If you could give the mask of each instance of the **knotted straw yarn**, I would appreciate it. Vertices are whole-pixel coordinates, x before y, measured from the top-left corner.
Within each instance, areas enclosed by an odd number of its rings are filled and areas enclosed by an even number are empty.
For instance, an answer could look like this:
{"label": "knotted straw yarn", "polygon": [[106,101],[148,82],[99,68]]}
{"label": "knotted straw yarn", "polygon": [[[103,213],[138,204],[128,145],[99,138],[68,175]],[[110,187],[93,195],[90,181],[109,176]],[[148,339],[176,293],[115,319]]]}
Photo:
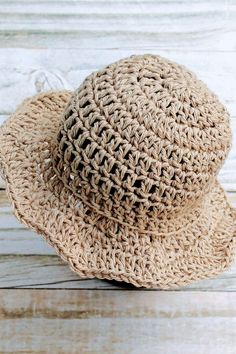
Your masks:
{"label": "knotted straw yarn", "polygon": [[67,107],[58,139],[59,145],[59,152],[55,159],[56,173],[72,191],[76,195],[95,210],[105,216],[143,232],[156,232],[160,226],[160,218],[172,218],[174,223],[178,214],[188,212],[190,205],[195,204],[213,181],[227,154],[230,146],[231,136],[228,115],[224,107],[196,76],[182,67],[157,57],[151,55],[143,57],[137,56],[122,60],[90,75],[74,94]]}
{"label": "knotted straw yarn", "polygon": [[82,276],[112,279],[129,282],[137,286],[169,288],[217,274],[232,262],[236,229],[235,212],[228,202],[225,195],[216,178],[231,146],[231,133],[228,113],[215,95],[194,74],[178,64],[154,55],[129,57],[110,65],[100,71],[91,74],[75,92],[51,92],[27,99],[1,130],[1,163],[4,176],[8,182],[9,194],[18,218],[43,235],[72,268]]}

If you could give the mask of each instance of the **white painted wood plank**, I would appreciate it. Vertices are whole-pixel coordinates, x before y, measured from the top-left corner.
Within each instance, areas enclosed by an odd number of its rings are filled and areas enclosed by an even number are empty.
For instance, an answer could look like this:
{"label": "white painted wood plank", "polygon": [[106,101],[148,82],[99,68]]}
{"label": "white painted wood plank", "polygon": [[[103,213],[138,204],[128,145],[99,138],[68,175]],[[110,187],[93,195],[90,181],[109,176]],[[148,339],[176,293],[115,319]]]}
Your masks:
{"label": "white painted wood plank", "polygon": [[236,52],[231,53],[227,52],[220,53],[200,52],[182,50],[172,51],[159,50],[155,48],[134,49],[133,45],[130,49],[105,50],[97,49],[87,50],[67,49],[36,49],[38,50],[16,48],[0,49],[0,114],[8,114],[13,112],[18,104],[26,97],[42,91],[50,90],[69,89],[75,89],[80,85],[87,75],[93,71],[101,68],[110,63],[133,54],[142,54],[149,53],[158,54],[180,63],[192,70],[217,94],[222,101],[226,105],[232,116],[236,116],[236,99],[234,94],[236,86],[235,82],[236,74]]}
{"label": "white painted wood plank", "polygon": [[57,256],[0,256],[0,288],[36,288],[79,289],[114,289],[119,288],[119,284],[111,282],[94,279],[81,279],[78,275],[71,271],[67,265]]}
{"label": "white painted wood plank", "polygon": [[[235,4],[231,1],[227,1],[223,2],[219,0],[213,1],[191,1],[191,3],[185,0],[175,1],[162,1],[156,2],[155,0],[149,1],[145,0],[141,1],[134,0],[130,1],[119,0],[115,1],[111,0],[105,1],[86,1],[82,0],[72,1],[42,1],[38,2],[34,0],[22,1],[23,0],[9,1],[0,1],[1,16],[3,14],[3,23],[8,21],[10,16],[19,20],[30,21],[32,16],[38,16],[38,20],[45,18],[49,21],[57,21],[57,16],[73,16],[77,15],[82,17],[87,16],[89,21],[93,15],[95,20],[102,18],[120,15],[128,17],[137,16],[145,18],[145,14],[150,17],[157,15],[161,17],[167,17],[166,22],[170,16],[173,21],[184,16],[186,20],[202,16],[203,21],[207,15],[210,18],[218,17],[219,21],[225,20],[223,15],[229,15],[235,12]],[[177,28],[181,28],[181,23],[179,23]]]}
{"label": "white painted wood plank", "polygon": [[71,290],[49,291],[22,290],[14,291],[1,289],[0,294],[0,352],[61,353],[68,353],[141,354],[145,353],[154,354],[158,353],[173,354],[180,354],[184,353],[193,354],[205,353],[210,354],[234,354],[236,343],[236,293],[192,293],[127,291],[94,291],[84,290],[79,292]]}
{"label": "white painted wood plank", "polygon": [[0,228],[0,254],[9,255],[7,254],[26,255],[55,255],[53,248],[46,244],[43,240],[41,236],[37,235],[33,232],[24,228],[18,227],[20,228],[8,228]]}
{"label": "white painted wood plank", "polygon": [[[125,14],[127,15],[140,14],[140,8],[143,14],[153,14],[157,13],[161,15],[164,14],[182,14],[184,9],[184,14],[199,14],[208,12],[211,13],[218,13],[234,11],[235,9],[233,1],[209,0],[192,0],[190,4],[187,0],[162,0],[157,3],[156,0],[85,0],[78,0],[74,1],[68,0],[60,0],[56,2],[52,0],[42,0],[39,2],[36,0],[1,0],[1,13],[9,14],[21,14],[26,15],[33,14],[46,15],[48,14],[53,15],[62,14],[60,15],[77,14],[91,14],[104,15],[108,14],[112,15],[119,14]],[[180,6],[176,6],[177,3]]]}
{"label": "white painted wood plank", "polygon": [[8,115],[1,115],[0,113],[0,127],[2,125],[4,121],[8,118]]}
{"label": "white painted wood plank", "polygon": [[39,4],[34,1],[2,2],[0,10],[0,42],[2,47],[19,46],[23,47],[78,48],[111,48],[135,46],[140,48],[151,45],[160,48],[176,48],[183,47],[187,49],[193,49],[200,48],[220,50],[235,50],[236,45],[235,30],[235,3],[227,1],[223,2],[202,1],[193,3],[186,0],[184,1],[167,1],[163,2],[147,1],[112,1],[108,2],[84,1],[62,2],[49,1]]}
{"label": "white painted wood plank", "polygon": [[[219,29],[222,30],[222,26],[231,25],[234,30],[235,28],[233,21],[235,17],[236,8],[229,3],[223,2],[216,2],[214,7],[206,1],[201,4],[195,4],[185,1],[179,2],[178,8],[173,1],[168,3],[156,2],[128,2],[121,1],[111,2],[109,7],[107,3],[85,2],[80,1],[68,3],[62,3],[58,4],[54,1],[48,4],[33,4],[29,1],[23,4],[19,1],[14,4],[1,4],[0,13],[1,18],[0,31],[19,31],[46,32],[48,31],[57,33],[66,31],[72,33],[76,31],[106,31],[110,29],[114,32],[118,31],[135,32],[140,33],[140,27],[142,33],[149,32],[159,32],[173,34],[173,33],[190,32],[205,32]],[[213,24],[213,20],[219,21]]]}

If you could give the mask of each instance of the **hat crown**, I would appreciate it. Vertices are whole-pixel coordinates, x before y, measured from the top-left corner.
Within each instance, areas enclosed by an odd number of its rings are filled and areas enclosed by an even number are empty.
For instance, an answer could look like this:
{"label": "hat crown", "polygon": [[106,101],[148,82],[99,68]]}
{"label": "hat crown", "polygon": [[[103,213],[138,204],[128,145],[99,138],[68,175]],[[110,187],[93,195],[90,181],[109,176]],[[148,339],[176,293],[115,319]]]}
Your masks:
{"label": "hat crown", "polygon": [[194,74],[177,64],[155,55],[144,55],[127,58],[110,65],[104,69],[90,75],[74,93],[64,113],[61,129],[58,135],[58,148],[55,159],[55,169],[68,187],[79,197],[102,214],[141,229],[155,229],[155,223],[158,218],[177,213],[198,200],[204,195],[225,160],[231,144],[231,136],[228,113],[215,95]]}

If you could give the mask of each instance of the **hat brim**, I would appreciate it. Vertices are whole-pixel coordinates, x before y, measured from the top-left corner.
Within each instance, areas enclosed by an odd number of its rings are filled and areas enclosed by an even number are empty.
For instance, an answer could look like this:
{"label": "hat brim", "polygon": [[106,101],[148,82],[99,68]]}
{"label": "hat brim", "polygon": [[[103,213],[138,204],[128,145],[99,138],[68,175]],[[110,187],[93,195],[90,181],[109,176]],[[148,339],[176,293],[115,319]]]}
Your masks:
{"label": "hat brim", "polygon": [[[47,242],[54,247],[62,259],[69,263],[70,267],[82,277],[107,279],[127,282],[137,286],[166,289],[184,285],[196,280],[214,276],[227,268],[234,258],[236,227],[236,212],[230,205],[223,189],[217,181],[205,199],[202,212],[191,225],[180,231],[166,235],[141,234],[136,230],[121,225],[98,214],[73,195],[52,172],[50,156],[56,145],[56,138],[63,111],[72,94],[67,91],[40,94],[24,101],[14,114],[4,123],[0,133],[0,162],[2,174],[6,180],[6,187],[16,215],[20,221],[44,236]],[[44,176],[48,176],[46,182]]]}

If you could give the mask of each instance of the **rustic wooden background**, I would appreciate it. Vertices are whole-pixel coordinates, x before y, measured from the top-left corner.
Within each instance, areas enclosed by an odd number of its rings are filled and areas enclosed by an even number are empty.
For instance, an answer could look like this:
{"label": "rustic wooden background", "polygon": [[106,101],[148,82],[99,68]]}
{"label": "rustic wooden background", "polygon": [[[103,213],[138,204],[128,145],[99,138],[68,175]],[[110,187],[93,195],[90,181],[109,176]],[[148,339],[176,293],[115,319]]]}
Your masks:
{"label": "rustic wooden background", "polygon": [[[68,269],[51,248],[44,243],[40,237],[19,224],[12,213],[1,181],[0,202],[0,353],[85,353],[196,354],[236,354],[236,262],[230,270],[214,279],[199,282],[178,291],[158,291],[138,290],[113,282],[80,279]],[[96,0],[39,0],[0,0],[0,123],[6,118],[26,96],[51,89],[72,89],[78,86],[87,74],[117,59],[136,53],[157,53],[181,63],[193,70],[216,92],[231,113],[234,142],[229,158],[220,174],[220,180],[228,192],[230,200],[236,205],[236,1],[210,0],[206,1],[170,0],[116,0],[112,1]]]}

